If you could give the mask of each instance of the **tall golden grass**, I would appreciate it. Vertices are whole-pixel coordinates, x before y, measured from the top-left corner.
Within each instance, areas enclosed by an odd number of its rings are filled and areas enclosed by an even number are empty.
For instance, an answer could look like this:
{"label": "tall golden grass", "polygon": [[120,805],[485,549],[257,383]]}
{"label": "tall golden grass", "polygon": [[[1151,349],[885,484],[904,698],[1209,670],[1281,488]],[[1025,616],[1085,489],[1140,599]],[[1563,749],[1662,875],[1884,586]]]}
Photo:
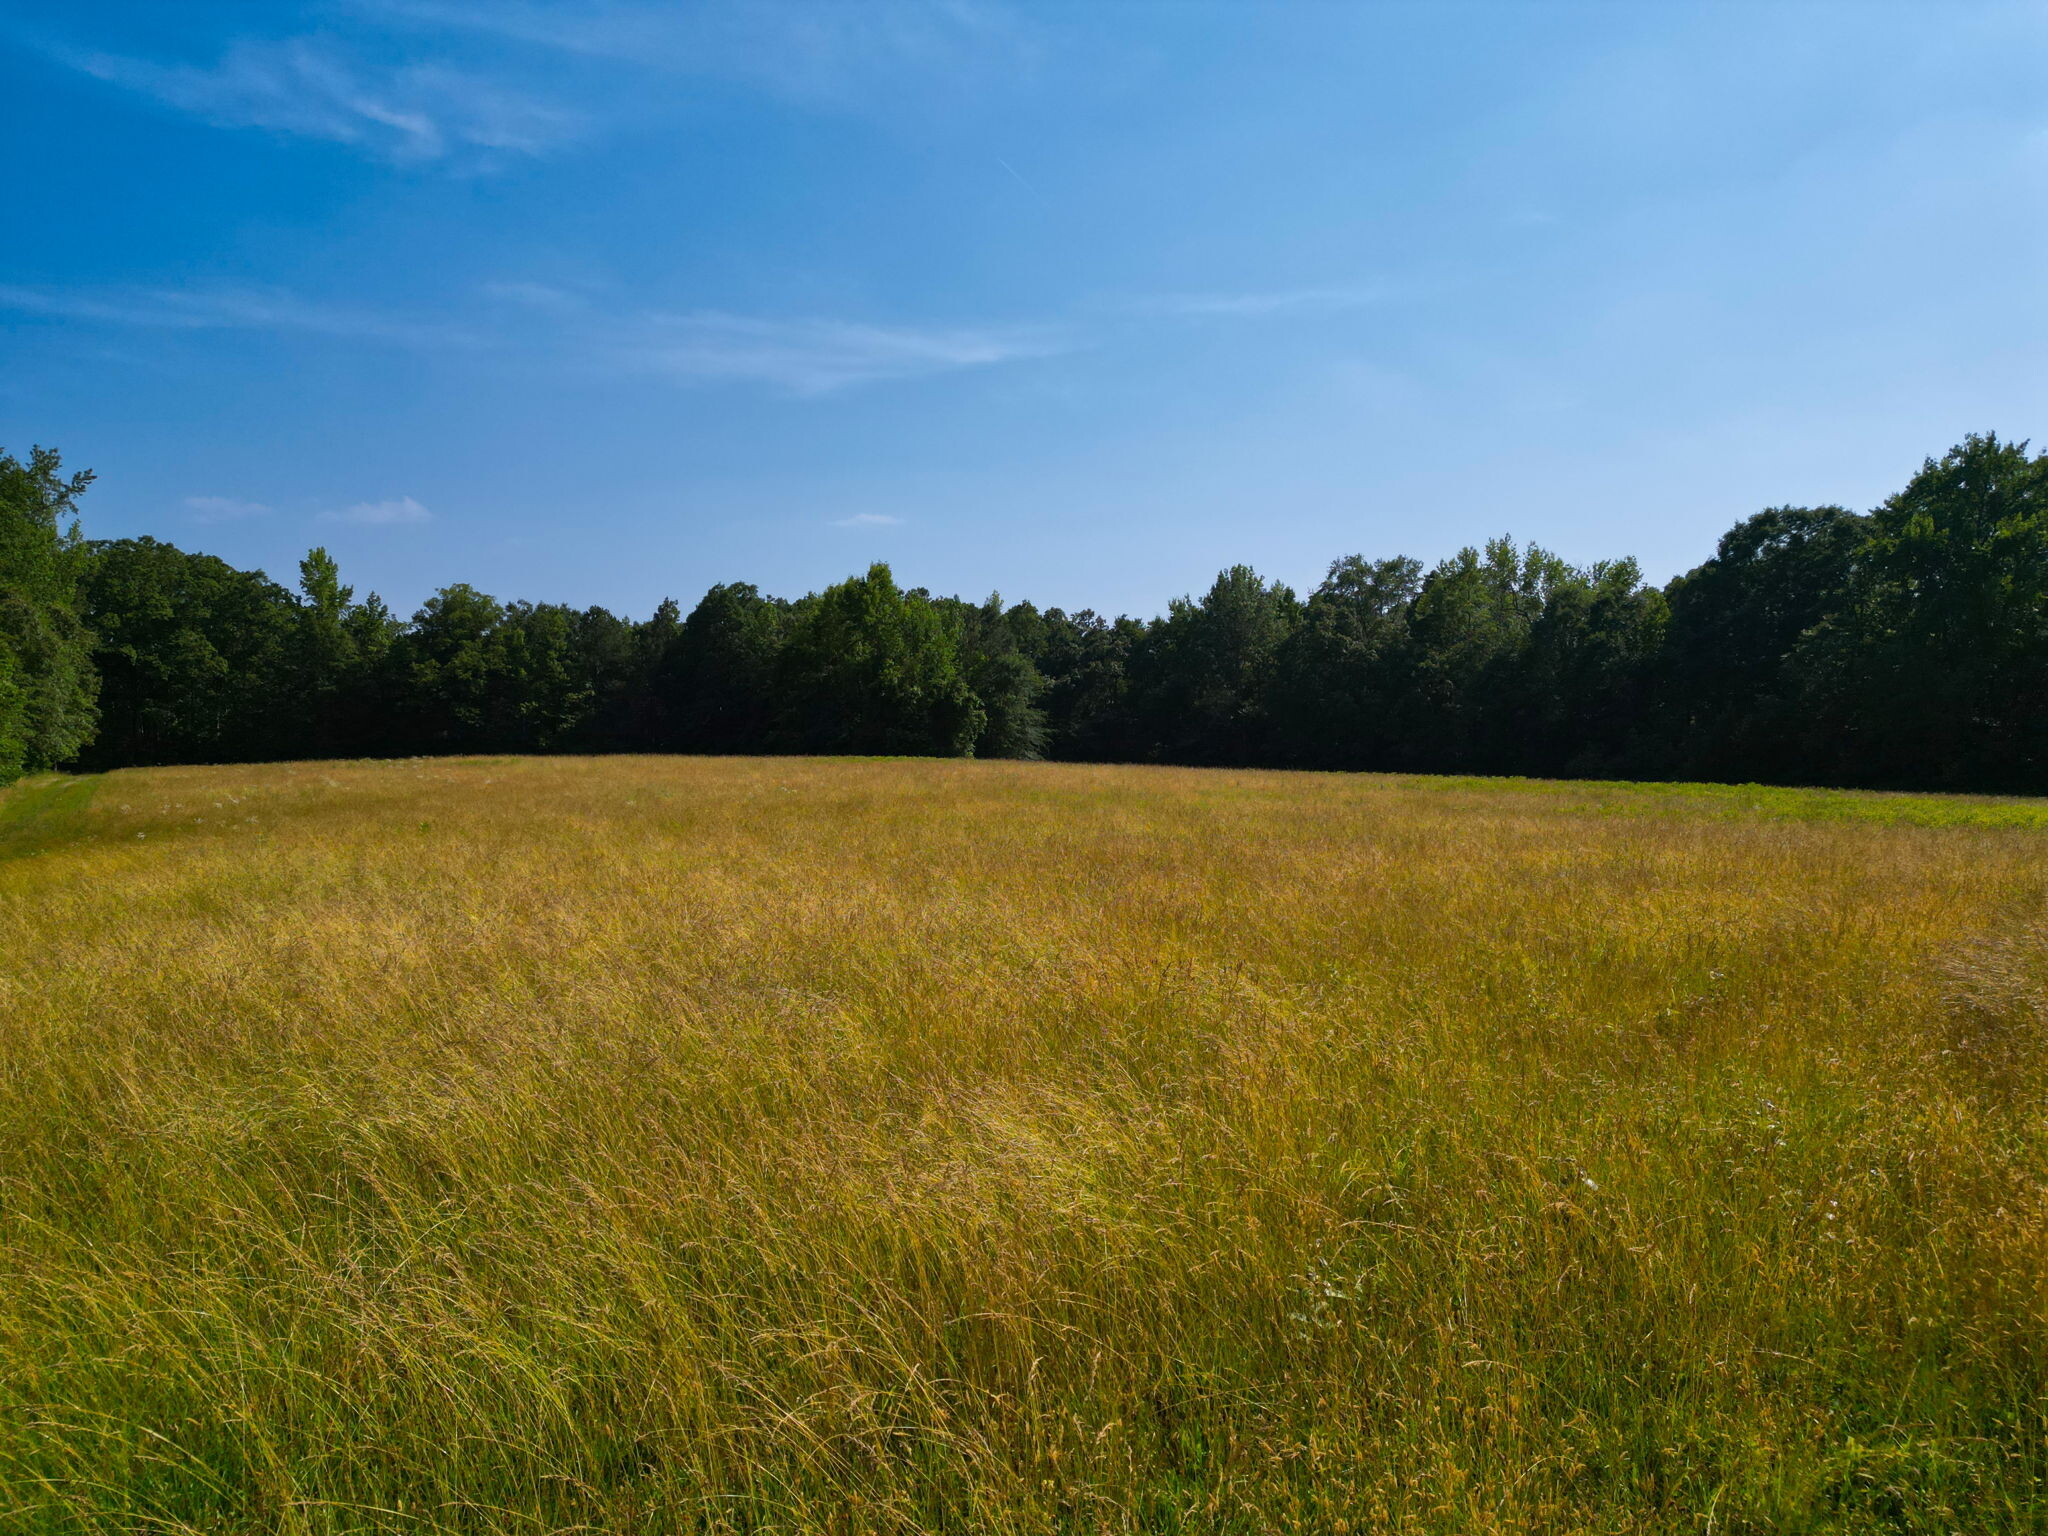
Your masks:
{"label": "tall golden grass", "polygon": [[0,799],[0,1530],[11,1532],[512,1532],[2019,1531],[2048,1527],[2047,817],[2025,803],[1021,764],[645,759],[432,761],[155,770],[20,786]]}

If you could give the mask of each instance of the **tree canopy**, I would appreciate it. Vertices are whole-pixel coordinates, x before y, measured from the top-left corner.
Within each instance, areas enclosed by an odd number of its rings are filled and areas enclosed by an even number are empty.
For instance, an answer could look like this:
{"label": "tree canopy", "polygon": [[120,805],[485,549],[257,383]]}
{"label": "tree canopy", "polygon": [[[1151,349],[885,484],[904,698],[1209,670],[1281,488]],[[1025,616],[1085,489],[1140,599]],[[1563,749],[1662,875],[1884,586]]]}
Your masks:
{"label": "tree canopy", "polygon": [[96,724],[97,677],[93,665],[91,637],[78,617],[79,585],[86,561],[76,522],[76,501],[93,479],[89,471],[64,477],[58,453],[38,447],[23,461],[0,451],[0,782],[72,761],[91,738]]}
{"label": "tree canopy", "polygon": [[886,564],[791,602],[739,582],[714,585],[689,612],[667,600],[645,621],[545,602],[503,601],[460,582],[435,593],[407,620],[352,590],[324,548],[301,561],[297,589],[146,537],[82,543],[74,509],[91,476],[63,476],[55,453],[0,458],[0,778],[73,761],[85,767],[258,758],[503,751],[921,754],[1353,769],[1737,779],[2048,793],[2048,456],[1988,435],[1967,438],[1867,516],[1836,507],[1770,507],[1735,524],[1704,563],[1659,588],[1627,557],[1580,565],[1502,536],[1426,567],[1410,557],[1343,556],[1305,596],[1240,564],[1149,620],[904,590]]}

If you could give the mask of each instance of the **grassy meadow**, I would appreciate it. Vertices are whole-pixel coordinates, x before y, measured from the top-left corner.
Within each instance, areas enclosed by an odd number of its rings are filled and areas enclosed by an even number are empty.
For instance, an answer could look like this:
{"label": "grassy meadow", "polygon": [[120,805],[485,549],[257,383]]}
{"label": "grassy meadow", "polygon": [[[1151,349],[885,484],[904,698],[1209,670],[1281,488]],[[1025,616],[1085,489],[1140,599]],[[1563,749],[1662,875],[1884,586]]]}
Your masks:
{"label": "grassy meadow", "polygon": [[443,760],[127,771],[0,792],[0,1529],[10,1533],[675,1532],[1980,1532],[2048,1529],[2048,805],[1799,791],[946,762],[618,758]]}

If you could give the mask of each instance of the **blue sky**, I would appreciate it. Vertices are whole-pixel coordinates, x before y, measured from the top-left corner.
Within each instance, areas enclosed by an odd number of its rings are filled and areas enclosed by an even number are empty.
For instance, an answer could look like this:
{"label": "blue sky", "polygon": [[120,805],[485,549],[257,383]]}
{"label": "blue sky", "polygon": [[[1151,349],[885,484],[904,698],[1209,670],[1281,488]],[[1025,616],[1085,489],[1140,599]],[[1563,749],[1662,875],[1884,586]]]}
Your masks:
{"label": "blue sky", "polygon": [[274,0],[0,0],[0,445],[52,444],[102,476],[86,503],[93,535],[151,534],[286,577],[313,542],[403,610],[446,582],[639,613],[734,578],[793,596],[885,558],[908,585],[1147,614],[1238,560],[1305,589],[1342,553],[1441,555],[1505,530],[1581,561],[1635,553],[1655,580],[1697,563],[1731,521],[1773,502],[1873,504],[1967,430],[2048,436],[2048,5],[1668,3],[998,5],[990,1]]}

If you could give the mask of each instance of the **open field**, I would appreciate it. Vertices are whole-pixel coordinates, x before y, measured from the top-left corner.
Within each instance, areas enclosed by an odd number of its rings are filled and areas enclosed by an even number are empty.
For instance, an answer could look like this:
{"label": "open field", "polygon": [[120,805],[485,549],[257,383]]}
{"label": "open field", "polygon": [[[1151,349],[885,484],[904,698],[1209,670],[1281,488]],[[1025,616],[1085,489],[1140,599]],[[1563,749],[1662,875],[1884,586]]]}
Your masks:
{"label": "open field", "polygon": [[2048,814],[2036,803],[1780,791],[1371,778],[988,763],[620,758],[436,761],[153,770],[22,785],[0,797],[0,1528],[12,1532],[2041,1531],[2048,1522]]}

